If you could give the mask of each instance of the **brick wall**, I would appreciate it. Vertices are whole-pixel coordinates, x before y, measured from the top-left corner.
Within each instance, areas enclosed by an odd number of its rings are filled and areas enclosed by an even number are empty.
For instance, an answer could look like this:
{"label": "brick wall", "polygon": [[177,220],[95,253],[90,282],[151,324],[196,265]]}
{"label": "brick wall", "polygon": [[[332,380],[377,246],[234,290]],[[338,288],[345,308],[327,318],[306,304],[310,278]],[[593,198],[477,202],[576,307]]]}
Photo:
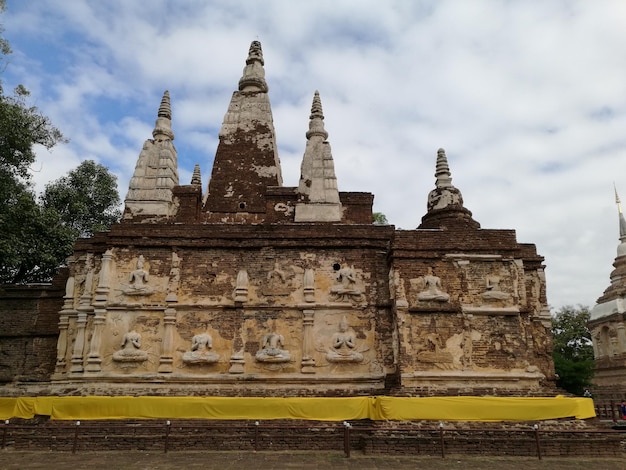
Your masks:
{"label": "brick wall", "polygon": [[58,312],[61,308],[64,294],[66,273],[61,273],[52,285],[8,285],[0,287],[0,297],[2,304],[0,311],[0,382],[23,381],[47,381],[54,369],[58,334]]}
{"label": "brick wall", "polygon": [[[6,431],[5,447],[14,450],[54,450],[58,451],[133,450],[168,451],[198,450],[267,451],[344,451],[345,428],[342,423],[280,420],[268,422],[234,421],[174,420],[168,425],[166,420],[152,421],[96,421],[82,422],[79,427],[73,422],[34,421],[14,423],[0,429],[0,433]],[[542,456],[567,457],[581,456],[590,457],[618,457],[624,455],[626,438],[623,433],[582,427],[576,422],[563,422],[539,430],[538,435],[529,423],[447,423],[442,431],[435,422],[383,423],[365,421],[352,423],[348,438],[350,450],[371,454],[395,454],[437,456],[443,456],[464,455],[537,456],[537,436]]]}

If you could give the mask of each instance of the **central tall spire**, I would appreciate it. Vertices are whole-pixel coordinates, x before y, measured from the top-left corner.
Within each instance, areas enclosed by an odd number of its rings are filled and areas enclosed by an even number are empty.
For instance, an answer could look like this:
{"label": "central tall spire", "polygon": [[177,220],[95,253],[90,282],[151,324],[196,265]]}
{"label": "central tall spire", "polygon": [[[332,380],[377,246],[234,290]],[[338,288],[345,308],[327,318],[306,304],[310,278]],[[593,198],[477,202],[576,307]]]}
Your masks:
{"label": "central tall spire", "polygon": [[265,80],[264,61],[260,42],[252,41],[243,73],[238,85],[238,91],[234,92],[219,135],[219,143],[216,153],[208,189],[204,210],[210,213],[209,220],[227,222],[261,221],[265,212],[265,195],[268,187],[282,185],[282,177],[277,148],[267,84]]}
{"label": "central tall spire", "polygon": [[260,41],[253,41],[250,46],[249,53],[243,73],[243,75],[239,82],[239,91],[253,91],[268,92],[268,86],[265,80],[264,61]]}

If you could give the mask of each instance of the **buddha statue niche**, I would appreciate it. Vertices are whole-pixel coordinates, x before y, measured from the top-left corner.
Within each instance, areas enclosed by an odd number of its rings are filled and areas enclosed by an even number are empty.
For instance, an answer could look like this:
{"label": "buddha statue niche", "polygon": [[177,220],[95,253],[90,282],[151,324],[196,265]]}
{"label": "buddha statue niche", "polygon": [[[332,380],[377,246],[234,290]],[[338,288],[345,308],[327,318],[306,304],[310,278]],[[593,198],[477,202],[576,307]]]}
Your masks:
{"label": "buddha statue niche", "polygon": [[148,355],[146,351],[141,350],[141,336],[138,332],[131,330],[124,335],[121,345],[122,349],[115,352],[112,357],[113,360],[119,362],[142,362],[148,359]]}
{"label": "buddha statue niche", "polygon": [[203,333],[193,336],[191,350],[184,353],[183,356],[183,362],[189,364],[209,364],[218,362],[219,358],[219,355],[211,351],[213,343],[212,337],[207,333]]}
{"label": "buddha statue niche", "polygon": [[255,357],[257,361],[262,362],[279,363],[291,361],[291,355],[288,350],[281,349],[284,345],[284,338],[282,335],[272,332],[265,335],[262,342],[262,349],[257,352]]}
{"label": "buddha statue niche", "polygon": [[333,334],[331,341],[331,347],[328,351],[326,358],[329,362],[361,362],[363,359],[363,355],[356,350],[356,342],[354,334],[350,329],[347,320],[344,315],[339,324],[339,331]]}

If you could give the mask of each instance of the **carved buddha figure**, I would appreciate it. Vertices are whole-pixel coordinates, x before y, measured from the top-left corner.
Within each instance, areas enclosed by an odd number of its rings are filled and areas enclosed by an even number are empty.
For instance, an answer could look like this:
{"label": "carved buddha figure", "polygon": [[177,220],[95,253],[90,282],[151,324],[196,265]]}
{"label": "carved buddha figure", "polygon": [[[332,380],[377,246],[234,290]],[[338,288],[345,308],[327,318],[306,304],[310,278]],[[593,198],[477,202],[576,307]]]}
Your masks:
{"label": "carved buddha figure", "polygon": [[331,341],[332,348],[327,352],[326,359],[330,362],[361,362],[363,359],[363,355],[356,351],[356,342],[355,337],[352,331],[350,331],[346,317],[344,316],[339,324],[339,331],[333,334]]}
{"label": "carved buddha figure", "polygon": [[488,300],[504,300],[509,299],[510,295],[502,291],[499,284],[501,279],[497,276],[487,276],[486,281],[486,291],[482,294],[482,298]]}
{"label": "carved buddha figure", "polygon": [[147,352],[141,350],[141,336],[137,331],[132,330],[124,334],[121,344],[122,349],[113,354],[113,360],[121,362],[141,362],[147,360],[148,356]]}
{"label": "carved buddha figure", "polygon": [[424,290],[420,292],[417,296],[418,300],[425,301],[430,301],[447,302],[450,298],[449,294],[446,293],[441,290],[441,279],[433,274],[432,268],[428,268],[428,274],[423,277],[424,285]]}
{"label": "carved buddha figure", "polygon": [[287,275],[284,271],[280,269],[280,264],[276,261],[272,270],[267,273],[265,284],[262,290],[262,293],[267,296],[286,296],[290,294]]}
{"label": "carved buddha figure", "polygon": [[213,343],[212,337],[207,333],[202,333],[197,335],[193,336],[191,350],[184,353],[183,358],[183,362],[192,364],[213,363],[219,361],[219,355],[210,351],[212,347]]}
{"label": "carved buddha figure", "polygon": [[125,294],[130,295],[146,295],[152,293],[152,288],[147,285],[149,277],[148,272],[144,268],[144,259],[143,255],[140,255],[137,261],[137,268],[129,274],[129,279],[130,285],[124,291]]}
{"label": "carved buddha figure", "polygon": [[334,268],[337,272],[336,280],[339,282],[330,289],[330,296],[332,300],[345,301],[360,301],[362,298],[363,289],[358,288],[356,284],[357,281],[356,274],[352,268],[347,267],[341,268],[337,263]]}
{"label": "carved buddha figure", "polygon": [[289,351],[281,349],[284,345],[284,337],[281,335],[274,332],[270,332],[263,337],[262,345],[262,349],[258,351],[255,357],[257,361],[264,362],[288,362],[291,358]]}

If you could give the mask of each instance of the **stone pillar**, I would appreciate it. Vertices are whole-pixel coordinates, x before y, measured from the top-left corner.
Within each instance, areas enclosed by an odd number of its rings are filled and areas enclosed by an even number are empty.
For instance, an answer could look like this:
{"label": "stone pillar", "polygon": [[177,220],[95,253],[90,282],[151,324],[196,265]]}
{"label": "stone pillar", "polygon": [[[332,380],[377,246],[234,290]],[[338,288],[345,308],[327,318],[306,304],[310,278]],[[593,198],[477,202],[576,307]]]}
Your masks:
{"label": "stone pillar", "polygon": [[243,374],[244,370],[245,360],[242,354],[235,353],[231,356],[230,361],[231,366],[228,373],[232,374]]}
{"label": "stone pillar", "polygon": [[87,321],[87,313],[79,311],[77,315],[76,328],[76,336],[71,361],[71,366],[70,373],[83,373],[83,354],[85,342],[85,329]]}
{"label": "stone pillar", "polygon": [[242,303],[247,302],[248,298],[248,287],[249,283],[247,271],[243,269],[238,272],[236,280],[236,286],[234,296],[234,301],[238,303]]}
{"label": "stone pillar", "polygon": [[314,269],[307,268],[304,272],[303,282],[303,286],[304,302],[311,303],[315,302],[315,296],[314,273]]}
{"label": "stone pillar", "polygon": [[102,336],[102,332],[106,319],[106,305],[108,296],[110,289],[110,274],[113,255],[112,250],[107,250],[102,257],[101,268],[99,275],[98,287],[96,289],[94,303],[94,308],[93,329],[87,362],[86,372],[95,373],[101,372],[101,362],[100,351]]}
{"label": "stone pillar", "polygon": [[611,335],[609,341],[609,356],[612,357],[617,355],[618,353],[619,348],[617,334],[616,332],[615,335]]}
{"label": "stone pillar", "polygon": [[174,334],[176,322],[176,311],[175,307],[178,299],[177,293],[180,282],[180,266],[181,260],[176,252],[172,252],[172,261],[168,283],[168,292],[166,298],[167,307],[164,313],[164,328],[158,372],[163,373],[173,373]]}
{"label": "stone pillar", "polygon": [[82,373],[84,370],[83,366],[87,319],[88,313],[93,312],[93,307],[91,306],[93,278],[92,254],[88,254],[86,262],[86,273],[83,292],[80,298],[77,316],[76,327],[76,336],[71,361],[70,373]]}
{"label": "stone pillar", "polygon": [[617,344],[618,349],[617,354],[621,354],[626,352],[626,328],[624,324],[624,322],[620,322],[617,324],[618,346]]}
{"label": "stone pillar", "polygon": [[313,342],[313,333],[314,315],[315,311],[310,309],[305,309],[303,312],[303,346],[301,366],[301,373],[306,374],[315,374],[315,360],[313,356],[313,351],[314,347]]}
{"label": "stone pillar", "polygon": [[55,368],[55,374],[64,374],[66,370],[67,336],[69,324],[69,315],[75,314],[74,305],[74,299],[75,277],[69,277],[66,283],[66,292],[64,298],[64,304],[62,309],[59,313],[60,316],[58,325],[59,329],[59,336],[57,344],[57,356]]}
{"label": "stone pillar", "polygon": [[229,371],[230,374],[243,374],[244,372],[245,359],[244,356],[244,347],[245,341],[243,335],[243,323],[239,327],[239,332],[236,332],[233,340],[232,349],[232,353],[229,361],[231,365]]}
{"label": "stone pillar", "polygon": [[170,303],[164,313],[164,329],[162,345],[158,371],[160,373],[173,373],[173,359],[174,337],[174,332],[176,321],[176,309],[172,308]]}
{"label": "stone pillar", "polygon": [[106,309],[102,309],[96,308],[94,311],[92,335],[87,360],[86,372],[95,373],[101,372],[101,365],[100,348],[102,336],[102,332],[106,318]]}
{"label": "stone pillar", "polygon": [[59,330],[59,336],[57,346],[57,357],[55,369],[55,374],[64,374],[66,371],[66,362],[67,340],[67,332],[69,324],[69,317],[65,314],[61,314],[60,319],[58,324]]}

